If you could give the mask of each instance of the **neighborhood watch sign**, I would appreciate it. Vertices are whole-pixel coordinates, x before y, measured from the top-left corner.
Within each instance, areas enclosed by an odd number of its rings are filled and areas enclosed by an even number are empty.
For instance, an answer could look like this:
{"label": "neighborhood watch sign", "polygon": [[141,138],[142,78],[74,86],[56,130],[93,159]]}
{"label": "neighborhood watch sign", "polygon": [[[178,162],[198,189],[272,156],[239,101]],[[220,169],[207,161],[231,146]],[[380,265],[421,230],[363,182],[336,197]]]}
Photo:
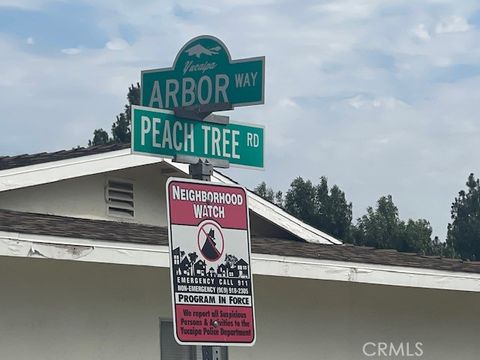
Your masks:
{"label": "neighborhood watch sign", "polygon": [[217,38],[210,36],[200,36],[189,41],[178,53],[172,68],[155,69],[142,71],[141,78],[141,100],[143,106],[165,109],[171,109],[210,105],[211,110],[221,110],[241,106],[260,104],[264,104],[264,57],[232,60],[227,47]]}
{"label": "neighborhood watch sign", "polygon": [[178,343],[185,345],[240,345],[251,346],[255,341],[255,321],[252,278],[249,222],[246,190],[242,186],[209,183],[193,180],[177,178],[170,178],[166,186],[167,213],[169,237],[171,284],[175,337]]}

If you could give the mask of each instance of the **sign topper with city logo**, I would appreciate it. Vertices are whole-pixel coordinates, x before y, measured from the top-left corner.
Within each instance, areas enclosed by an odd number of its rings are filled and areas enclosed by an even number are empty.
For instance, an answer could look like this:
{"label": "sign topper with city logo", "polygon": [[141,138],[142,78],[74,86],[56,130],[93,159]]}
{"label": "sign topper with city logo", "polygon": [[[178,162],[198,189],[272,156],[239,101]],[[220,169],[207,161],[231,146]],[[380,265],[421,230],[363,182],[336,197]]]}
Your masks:
{"label": "sign topper with city logo", "polygon": [[244,106],[264,103],[264,71],[265,57],[232,60],[228,50],[221,40],[212,36],[199,36],[189,41],[178,53],[172,68],[165,68],[141,71],[141,102],[143,106],[173,110],[174,109],[209,105],[212,111],[231,109],[236,106]]}
{"label": "sign topper with city logo", "polygon": [[255,338],[255,320],[254,315],[249,222],[246,190],[240,186],[207,183],[188,179],[171,178],[167,183],[167,208],[170,246],[172,298],[175,334],[176,339],[180,344],[211,345],[253,345]]}

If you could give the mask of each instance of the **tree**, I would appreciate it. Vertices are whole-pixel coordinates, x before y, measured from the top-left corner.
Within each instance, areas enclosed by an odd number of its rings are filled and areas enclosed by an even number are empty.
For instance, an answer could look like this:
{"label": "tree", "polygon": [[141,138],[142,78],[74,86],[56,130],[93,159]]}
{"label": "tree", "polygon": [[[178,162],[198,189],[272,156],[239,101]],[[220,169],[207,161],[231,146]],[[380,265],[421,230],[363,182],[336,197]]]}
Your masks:
{"label": "tree", "polygon": [[441,241],[440,240],[437,235],[435,237],[430,244],[428,249],[426,253],[428,255],[433,255],[443,257],[453,258],[454,257],[454,252],[451,246],[448,245],[447,242]]}
{"label": "tree", "polygon": [[92,140],[89,140],[88,144],[89,148],[91,146],[105,145],[109,143],[110,141],[108,133],[104,130],[100,128],[101,129],[98,129],[94,130],[94,136]]}
{"label": "tree", "polygon": [[140,85],[138,82],[136,86],[132,84],[129,88],[129,90],[127,96],[128,104],[125,105],[125,114],[127,119],[131,124],[131,109],[132,105],[140,105],[141,101],[140,94],[141,96],[141,90]]}
{"label": "tree", "polygon": [[137,82],[137,85],[130,85],[127,96],[128,102],[125,106],[125,111],[116,116],[116,120],[112,125],[111,129],[112,137],[110,137],[106,131],[102,129],[98,129],[94,130],[94,138],[88,142],[88,146],[104,145],[114,143],[129,143],[131,140],[131,109],[132,105],[140,105],[140,86]]}
{"label": "tree", "polygon": [[267,187],[267,186],[265,182],[261,182],[258,186],[254,188],[254,192],[258,195],[280,207],[283,207],[283,193],[280,191],[274,192],[273,188]]}
{"label": "tree", "polygon": [[351,236],[350,232],[352,217],[352,203],[348,203],[346,199],[345,194],[337,185],[334,185],[329,189],[326,177],[321,177],[320,183],[316,188],[316,204],[319,212],[317,215],[319,228],[323,228],[327,232],[345,241],[349,240]]}
{"label": "tree", "polygon": [[431,239],[432,229],[429,222],[424,219],[402,221],[399,217],[398,209],[393,202],[392,195],[382,196],[377,202],[376,208],[368,207],[367,213],[357,220],[357,225],[354,230],[353,242],[357,245],[362,245],[385,249],[394,249],[404,252],[412,252],[426,254],[434,254],[439,248],[439,244],[433,244]]}
{"label": "tree", "polygon": [[396,248],[396,244],[398,236],[399,221],[398,210],[394,204],[391,195],[383,196],[378,200],[376,210],[369,206],[367,209],[367,213],[357,220],[354,243],[358,245],[370,246],[378,248]]}
{"label": "tree", "polygon": [[268,188],[265,182],[263,180],[258,186],[254,188],[254,192],[258,195],[267,200],[271,202],[275,201],[274,200],[274,192],[272,188]]}
{"label": "tree", "polygon": [[[436,255],[435,247],[431,240],[432,230],[430,223],[424,219],[413,220],[409,219],[406,223],[402,221],[400,225],[400,237],[397,250],[402,251],[419,253],[429,255]],[[436,237],[438,243],[438,236],[437,238]]]}
{"label": "tree", "polygon": [[238,261],[238,258],[234,255],[230,254],[226,254],[225,259],[225,264],[229,267],[231,268],[235,266]]}
{"label": "tree", "polygon": [[191,266],[190,270],[192,277],[194,274],[194,265],[198,257],[199,256],[195,253],[197,252],[191,252],[193,253],[188,253],[188,258],[189,256]]}
{"label": "tree", "polygon": [[467,191],[461,190],[452,204],[451,211],[451,215],[452,223],[448,223],[447,242],[447,246],[450,247],[454,254],[464,259],[476,260],[480,259],[480,185],[479,180],[475,178],[471,172],[466,183]]}
{"label": "tree", "polygon": [[298,177],[292,181],[290,188],[287,192],[285,198],[285,210],[292,215],[315,227],[315,200],[314,202],[315,194],[315,190],[311,181],[310,180],[304,181],[302,177]]}
{"label": "tree", "polygon": [[131,138],[130,126],[130,122],[127,118],[126,113],[122,113],[117,116],[117,120],[114,124],[113,122],[111,131],[113,136],[113,142],[118,143],[129,143]]}
{"label": "tree", "polygon": [[352,217],[352,204],[347,202],[344,193],[339,187],[335,185],[331,188],[328,187],[327,177],[321,177],[319,185],[313,185],[310,180],[304,181],[302,177],[297,177],[291,184],[290,188],[287,192],[284,203],[285,210],[294,216],[317,228],[345,241],[350,238],[350,233]]}

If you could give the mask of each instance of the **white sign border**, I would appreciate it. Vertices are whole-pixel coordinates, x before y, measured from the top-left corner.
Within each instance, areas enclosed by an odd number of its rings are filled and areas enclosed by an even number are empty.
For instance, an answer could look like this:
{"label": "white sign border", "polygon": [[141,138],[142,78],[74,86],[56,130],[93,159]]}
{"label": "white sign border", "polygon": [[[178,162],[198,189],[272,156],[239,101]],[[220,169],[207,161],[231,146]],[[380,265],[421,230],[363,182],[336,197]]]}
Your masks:
{"label": "white sign border", "polygon": [[[169,258],[171,295],[173,327],[174,327],[174,336],[177,343],[181,345],[214,346],[227,346],[250,347],[254,346],[257,338],[257,331],[255,311],[254,292],[253,276],[251,254],[250,218],[249,214],[248,195],[246,188],[237,184],[225,184],[215,183],[192,179],[176,177],[170,177],[166,183],[166,191],[167,221],[169,244]],[[170,183],[175,181],[179,182],[209,185],[227,188],[238,188],[244,191],[247,222],[248,255],[251,289],[251,303],[253,323],[253,339],[251,343],[246,343],[236,342],[232,343],[224,342],[184,342],[178,339],[177,334],[177,329],[175,307],[175,296],[173,278],[172,237],[170,211],[169,188]]]}
{"label": "white sign border", "polygon": [[[133,122],[134,120],[134,109],[163,113],[173,115],[175,115],[174,111],[170,110],[154,108],[137,105],[132,105],[131,110],[131,144],[130,149],[132,154],[147,156],[152,156],[161,158],[165,158],[174,159],[174,156],[151,153],[139,151],[134,151],[134,144],[135,138]],[[263,165],[262,167],[258,167],[246,165],[229,163],[230,167],[250,169],[260,171],[265,171],[265,158],[266,136],[265,126],[260,124],[256,124],[245,122],[231,121],[228,123],[242,126],[243,125],[259,128],[263,129],[263,145],[262,149]],[[215,160],[215,158],[211,158],[205,157],[204,159],[210,159]],[[178,118],[186,120],[193,121],[190,119],[186,119],[179,117]]]}

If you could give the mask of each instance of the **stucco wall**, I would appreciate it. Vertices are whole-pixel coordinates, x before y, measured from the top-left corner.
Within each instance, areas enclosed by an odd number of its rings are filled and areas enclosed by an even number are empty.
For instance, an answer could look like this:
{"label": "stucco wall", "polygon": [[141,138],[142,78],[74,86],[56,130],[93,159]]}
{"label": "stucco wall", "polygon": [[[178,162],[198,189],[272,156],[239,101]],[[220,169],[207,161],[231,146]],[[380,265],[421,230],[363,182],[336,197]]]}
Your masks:
{"label": "stucco wall", "polygon": [[[0,209],[4,209],[93,219],[132,222],[157,226],[167,226],[166,211],[166,196],[165,185],[169,175],[162,174],[162,166],[154,164],[66,180],[3,192],[0,192]],[[108,179],[116,179],[132,181],[134,186],[135,219],[107,215],[107,205],[105,199],[105,189]],[[283,238],[290,238],[291,235],[279,227],[251,212],[250,211],[251,230],[252,236],[265,236]],[[168,173],[172,176],[182,176],[182,173]]]}
{"label": "stucco wall", "polygon": [[14,190],[0,193],[0,208],[13,210],[34,212],[99,219],[129,221],[129,219],[107,216],[107,210],[105,198],[105,186],[108,178],[134,181],[135,221],[144,224],[166,226],[165,189],[166,177],[161,175],[161,168],[157,165],[149,165],[101,174],[60,181],[53,183]]}
{"label": "stucco wall", "polygon": [[[0,359],[106,359],[160,359],[159,318],[171,318],[171,310],[168,273],[167,269],[32,259],[0,257]],[[252,348],[229,348],[229,360],[250,359],[368,359],[362,352],[364,342],[411,342],[422,342],[423,356],[417,358],[434,360],[449,359],[478,359],[480,348],[478,337],[480,326],[480,294],[367,285],[273,277],[255,276],[255,285],[258,343]],[[403,358],[376,356],[369,359]]]}

